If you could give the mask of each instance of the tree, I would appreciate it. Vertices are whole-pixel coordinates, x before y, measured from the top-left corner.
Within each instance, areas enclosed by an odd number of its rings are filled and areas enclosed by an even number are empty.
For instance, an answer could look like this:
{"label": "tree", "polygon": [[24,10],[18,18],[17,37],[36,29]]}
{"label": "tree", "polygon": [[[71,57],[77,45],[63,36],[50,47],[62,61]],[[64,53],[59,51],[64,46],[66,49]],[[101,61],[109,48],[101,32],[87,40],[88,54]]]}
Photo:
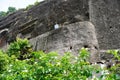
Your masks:
{"label": "tree", "polygon": [[26,9],[27,10],[28,10],[34,6],[34,5],[31,4],[27,6]]}
{"label": "tree", "polygon": [[6,16],[6,12],[2,11],[0,11],[0,18]]}
{"label": "tree", "polygon": [[16,11],[16,8],[14,7],[8,7],[8,9],[7,14],[8,14],[12,13]]}
{"label": "tree", "polygon": [[16,11],[16,8],[14,7],[8,7],[8,11],[7,12],[3,11],[0,11],[0,18],[7,16],[7,15]]}

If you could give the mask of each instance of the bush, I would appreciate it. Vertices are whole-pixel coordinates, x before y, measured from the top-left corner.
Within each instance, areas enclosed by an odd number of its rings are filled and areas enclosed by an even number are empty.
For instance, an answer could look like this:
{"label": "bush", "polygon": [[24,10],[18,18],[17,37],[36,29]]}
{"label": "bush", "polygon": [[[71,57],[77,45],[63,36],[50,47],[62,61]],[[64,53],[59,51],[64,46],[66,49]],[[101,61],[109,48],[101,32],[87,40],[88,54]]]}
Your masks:
{"label": "bush", "polygon": [[34,4],[31,4],[26,7],[26,10],[28,10],[34,6],[39,4],[41,2],[36,1]]}
{"label": "bush", "polygon": [[17,38],[17,41],[10,44],[9,48],[8,49],[7,54],[11,57],[13,55],[14,55],[19,59],[21,60],[29,58],[31,55],[30,55],[32,50],[32,46],[30,45],[28,40],[26,39],[22,39],[24,40]]}
{"label": "bush", "polygon": [[[2,54],[4,53],[0,52],[0,59],[1,61],[0,66],[1,66],[0,68],[2,72],[0,75],[0,80],[88,80],[119,80],[118,75],[117,76],[115,72],[114,74],[114,71],[108,74],[105,73],[101,74],[100,73],[104,72],[107,69],[103,69],[98,66],[96,68],[96,65],[92,65],[88,62],[89,52],[84,48],[81,49],[80,53],[76,57],[74,56],[70,53],[65,53],[64,56],[61,56],[55,52],[51,52],[47,54],[42,51],[29,51],[29,49],[25,47],[27,47],[31,48],[31,46],[29,44],[28,40],[24,39],[17,39],[17,41],[13,43],[11,43],[9,48],[7,52],[9,56],[8,58],[7,54]],[[27,59],[21,59],[20,58],[21,55],[26,55],[24,54],[28,54],[31,56],[30,58],[22,56]],[[96,76],[98,73],[99,75],[100,76]]]}
{"label": "bush", "polygon": [[[84,60],[83,59],[81,56],[77,57],[73,57],[70,53],[65,53],[65,55],[60,58],[58,54],[54,52],[53,52],[46,54],[40,51],[41,52],[34,52],[33,54],[34,59],[32,59],[34,63],[35,64],[31,64],[35,67],[31,67],[33,68],[32,70],[34,71],[32,71],[35,77],[35,80],[63,80],[61,79],[66,80],[79,80],[81,79],[86,80],[86,78],[91,77],[92,77],[92,71],[95,69],[91,67],[88,61]],[[82,57],[86,57],[88,55],[87,52],[85,53],[80,53],[83,54],[87,54]],[[81,50],[84,51],[84,49]]]}
{"label": "bush", "polygon": [[34,6],[34,5],[31,4],[27,6],[26,9],[27,10],[28,10]]}
{"label": "bush", "polygon": [[12,13],[16,11],[16,8],[14,7],[8,7],[8,11],[7,12],[6,11],[7,15]]}
{"label": "bush", "polygon": [[8,14],[6,12],[2,11],[0,11],[0,18],[4,17]]}
{"label": "bush", "polygon": [[6,53],[5,55],[1,50],[0,53],[0,73],[1,73],[7,69],[7,66],[9,62],[9,58]]}
{"label": "bush", "polygon": [[[84,59],[84,61],[82,57],[86,57],[88,55],[84,48],[83,50],[82,48],[82,52],[85,52],[85,53],[79,53],[83,56],[74,57],[69,53],[64,53],[66,54],[62,57],[59,57],[59,55],[57,53],[53,52],[46,54],[45,53],[41,51],[37,52],[32,52],[32,56],[31,58],[26,60],[21,60],[23,61],[16,59],[18,58],[12,58],[12,60],[10,64],[8,65],[9,67],[8,66],[8,71],[6,71],[1,75],[5,75],[1,77],[1,79],[10,80],[15,79],[20,80],[24,79],[22,80],[59,80],[63,79],[68,80],[81,80],[79,79],[85,80],[90,77],[92,77],[92,73],[94,70],[94,69],[89,63],[89,62]],[[86,54],[84,55],[81,54]]]}
{"label": "bush", "polygon": [[[109,70],[111,73],[109,76],[110,78],[114,78],[116,80],[120,80],[120,52],[119,50],[109,50],[108,53],[113,54],[114,58],[112,59],[111,60],[116,64],[112,66]],[[118,61],[119,63],[117,63]],[[115,63],[115,61],[116,61],[116,62]]]}

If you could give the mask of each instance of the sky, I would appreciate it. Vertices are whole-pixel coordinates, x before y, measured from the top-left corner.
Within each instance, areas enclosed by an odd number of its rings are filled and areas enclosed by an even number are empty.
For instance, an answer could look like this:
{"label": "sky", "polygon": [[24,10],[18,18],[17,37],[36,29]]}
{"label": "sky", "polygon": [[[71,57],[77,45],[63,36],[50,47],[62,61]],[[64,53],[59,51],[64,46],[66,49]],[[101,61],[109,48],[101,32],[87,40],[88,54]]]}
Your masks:
{"label": "sky", "polygon": [[30,4],[34,4],[34,2],[39,1],[44,1],[42,0],[0,0],[0,11],[7,11],[8,9],[8,7],[15,7],[16,9],[23,8],[24,8]]}

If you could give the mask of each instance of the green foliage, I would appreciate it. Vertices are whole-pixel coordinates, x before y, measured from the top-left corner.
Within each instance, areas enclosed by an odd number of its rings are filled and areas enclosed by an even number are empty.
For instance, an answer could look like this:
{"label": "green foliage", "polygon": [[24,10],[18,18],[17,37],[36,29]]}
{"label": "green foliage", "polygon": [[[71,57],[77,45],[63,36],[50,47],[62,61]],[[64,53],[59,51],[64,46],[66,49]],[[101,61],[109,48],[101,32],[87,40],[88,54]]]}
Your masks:
{"label": "green foliage", "polygon": [[[92,76],[92,74],[93,69],[90,65],[89,62],[82,60],[81,56],[77,57],[73,57],[70,53],[65,53],[65,55],[60,58],[58,54],[54,52],[53,52],[46,54],[42,52],[34,52],[33,55],[34,55],[34,59],[32,59],[34,63],[33,66],[34,66],[32,70],[35,70],[31,72],[35,72],[32,74],[35,74],[35,80],[78,80],[82,79],[87,80],[85,79]],[[86,56],[85,54],[84,58]],[[83,54],[85,53],[80,53]]]}
{"label": "green foliage", "polygon": [[37,1],[33,4],[31,4],[26,7],[26,10],[28,10],[34,6],[34,5],[38,5],[40,2]]}
{"label": "green foliage", "polygon": [[27,6],[26,9],[27,10],[28,10],[34,6],[34,5],[31,4]]}
{"label": "green foliage", "polygon": [[[0,54],[0,69],[1,71],[0,76],[0,80],[88,80],[119,80],[117,75],[116,74],[112,72],[108,74],[102,73],[104,74],[100,74],[99,73],[106,70],[107,69],[100,69],[100,67],[95,65],[91,65],[88,61],[89,57],[89,52],[84,48],[83,47],[78,55],[79,56],[74,56],[70,53],[65,53],[63,54],[65,55],[61,56],[55,52],[51,52],[47,54],[42,51],[30,51],[28,50],[32,48],[31,47],[29,44],[28,40],[24,39],[23,40],[18,38],[16,42],[11,43],[9,48],[6,54],[1,51]],[[24,54],[28,54],[30,55],[29,59],[28,56],[21,60],[20,57],[22,55],[26,55]],[[93,75],[98,74],[100,75],[99,76],[99,77],[94,78]],[[8,53],[9,57],[7,55]],[[29,48],[27,48],[28,46]]]}
{"label": "green foliage", "polygon": [[7,15],[6,12],[2,11],[0,11],[0,17],[5,17]]}
{"label": "green foliage", "polygon": [[118,50],[109,50],[108,53],[113,54],[114,58],[112,59],[115,59],[120,60],[120,51]]}
{"label": "green foliage", "polygon": [[[90,66],[89,62],[85,60],[84,61],[82,57],[84,57],[84,58],[88,56],[87,52],[86,51],[84,56],[83,54],[85,53],[79,53],[83,56],[75,57],[74,57],[69,53],[64,53],[66,54],[62,57],[59,57],[59,55],[57,53],[53,52],[46,54],[44,52],[40,51],[37,52],[32,52],[32,56],[31,58],[26,60],[22,60],[22,61],[17,59],[17,58],[12,56],[11,59],[11,63],[7,66],[9,66],[7,71],[6,71],[1,75],[0,79],[11,80],[17,79],[18,80],[78,80],[83,79],[81,80],[86,80],[87,78],[92,76],[92,71],[95,69],[91,66]],[[83,52],[86,50],[82,49]]]}
{"label": "green foliage", "polygon": [[0,18],[7,16],[7,15],[16,11],[16,8],[14,7],[8,7],[8,8],[7,12],[3,11],[0,11]]}
{"label": "green foliage", "polygon": [[[5,11],[0,11],[0,18],[4,17],[18,10],[14,7],[10,7],[12,6],[8,7],[8,9],[5,13]],[[26,10],[28,10],[34,6],[35,5],[37,5],[41,2],[37,1],[32,5],[33,4],[31,4],[26,7]]]}
{"label": "green foliage", "polygon": [[30,45],[28,40],[26,39],[22,39],[24,40],[17,38],[17,41],[10,44],[9,48],[8,49],[7,54],[11,57],[13,55],[14,55],[19,59],[21,60],[29,58],[31,55],[30,54],[32,50],[32,49],[31,45]]}
{"label": "green foliage", "polygon": [[35,5],[37,5],[41,2],[36,1],[34,4]]}
{"label": "green foliage", "polygon": [[[8,7],[8,9],[5,13],[5,11],[0,11],[0,18],[4,17],[18,10],[14,7],[10,7],[12,6]],[[26,7],[26,10],[28,10],[34,6],[35,5],[37,5],[41,2],[37,1],[32,5],[33,4],[31,4]]]}
{"label": "green foliage", "polygon": [[[109,70],[111,71],[111,73],[109,77],[112,78],[114,78],[116,80],[120,80],[120,63],[116,63],[116,64],[112,66]],[[118,50],[109,50],[108,53],[113,54],[114,58],[113,57],[112,61],[120,62],[120,51]]]}
{"label": "green foliage", "polygon": [[14,7],[8,7],[8,9],[7,14],[8,14],[12,13],[16,11],[16,8]]}
{"label": "green foliage", "polygon": [[9,57],[6,55],[8,54],[6,54],[1,51],[0,52],[0,73],[1,73],[7,69],[7,65],[9,62]]}

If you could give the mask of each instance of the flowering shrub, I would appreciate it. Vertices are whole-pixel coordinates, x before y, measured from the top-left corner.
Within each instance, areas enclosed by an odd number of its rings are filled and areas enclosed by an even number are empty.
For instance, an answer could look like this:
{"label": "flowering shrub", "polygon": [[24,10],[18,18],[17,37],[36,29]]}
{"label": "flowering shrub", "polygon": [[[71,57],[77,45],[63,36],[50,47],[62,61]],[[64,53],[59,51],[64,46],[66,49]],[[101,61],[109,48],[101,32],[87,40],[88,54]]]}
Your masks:
{"label": "flowering shrub", "polygon": [[[29,48],[25,48],[28,47],[29,43],[26,39],[22,40],[23,39],[20,39],[16,41],[18,42],[11,43],[9,48],[6,54],[1,51],[0,54],[0,69],[1,71],[0,76],[0,80],[117,80],[117,79],[119,80],[118,77],[116,77],[115,73],[103,74],[105,73],[98,75],[100,76],[94,76],[99,73],[105,70],[103,69],[102,69],[98,66],[97,68],[95,65],[91,65],[87,60],[89,56],[89,51],[88,53],[87,49],[82,48],[78,56],[74,56],[70,53],[64,53],[64,56],[61,56],[55,52],[51,52],[47,54],[42,51],[29,51]],[[30,54],[28,55],[32,57],[26,58],[21,60],[20,58],[19,60],[20,55],[23,54],[21,55],[27,54],[25,53]],[[23,51],[24,50],[26,51]]]}

